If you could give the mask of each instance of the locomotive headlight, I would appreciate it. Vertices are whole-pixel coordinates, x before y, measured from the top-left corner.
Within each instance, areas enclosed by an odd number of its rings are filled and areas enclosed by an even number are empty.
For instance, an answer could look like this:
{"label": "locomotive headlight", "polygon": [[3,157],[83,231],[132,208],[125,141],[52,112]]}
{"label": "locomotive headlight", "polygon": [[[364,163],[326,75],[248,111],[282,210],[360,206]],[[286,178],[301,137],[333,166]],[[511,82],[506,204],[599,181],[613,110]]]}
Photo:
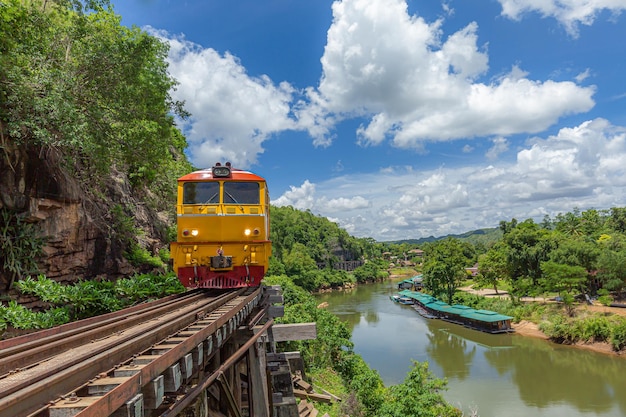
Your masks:
{"label": "locomotive headlight", "polygon": [[182,236],[185,237],[194,236],[192,237],[198,236],[199,232],[198,229],[194,229],[188,230],[190,229],[184,229],[182,232]]}
{"label": "locomotive headlight", "polygon": [[246,236],[250,236],[251,232],[251,230],[249,229],[245,229],[244,231],[244,235]]}
{"label": "locomotive headlight", "polygon": [[196,236],[198,236],[199,232],[197,229],[192,229],[191,231],[191,235],[195,237]]}

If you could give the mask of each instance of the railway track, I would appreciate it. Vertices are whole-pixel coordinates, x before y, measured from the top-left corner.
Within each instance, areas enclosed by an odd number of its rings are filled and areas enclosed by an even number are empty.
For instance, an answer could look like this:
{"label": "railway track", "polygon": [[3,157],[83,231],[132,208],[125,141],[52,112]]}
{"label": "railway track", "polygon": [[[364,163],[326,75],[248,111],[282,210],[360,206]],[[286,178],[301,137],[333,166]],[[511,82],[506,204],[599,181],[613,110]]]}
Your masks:
{"label": "railway track", "polygon": [[259,306],[262,294],[260,289],[245,289],[223,293],[194,291],[117,312],[0,342],[0,417],[39,416],[47,417],[92,416],[141,416],[174,415],[170,411],[181,409],[181,403],[190,404],[193,400],[184,390],[199,396],[200,391],[191,389],[211,379],[211,375],[205,376],[207,361],[241,325],[248,322]]}

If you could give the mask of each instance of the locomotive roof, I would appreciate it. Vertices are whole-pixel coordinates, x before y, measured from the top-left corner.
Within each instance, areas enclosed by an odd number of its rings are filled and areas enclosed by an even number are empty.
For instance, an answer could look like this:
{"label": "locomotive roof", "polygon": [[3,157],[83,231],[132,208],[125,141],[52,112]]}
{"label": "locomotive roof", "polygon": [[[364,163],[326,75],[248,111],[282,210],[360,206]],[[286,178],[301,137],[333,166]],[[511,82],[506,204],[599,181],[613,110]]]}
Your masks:
{"label": "locomotive roof", "polygon": [[[255,174],[248,171],[240,170],[235,168],[231,168],[231,177],[223,178],[219,177],[214,180],[232,180],[255,181],[265,181],[265,179]],[[207,168],[205,169],[199,170],[185,175],[177,179],[181,182],[188,181],[204,181],[213,179],[212,168]]]}

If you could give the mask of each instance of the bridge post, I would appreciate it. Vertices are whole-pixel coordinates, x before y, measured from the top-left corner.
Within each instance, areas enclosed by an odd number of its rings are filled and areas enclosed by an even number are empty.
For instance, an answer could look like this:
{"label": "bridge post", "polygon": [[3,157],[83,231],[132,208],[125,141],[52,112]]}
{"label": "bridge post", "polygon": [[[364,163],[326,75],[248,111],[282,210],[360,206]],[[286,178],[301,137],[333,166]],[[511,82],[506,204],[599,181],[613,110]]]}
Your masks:
{"label": "bridge post", "polygon": [[267,376],[265,371],[266,367],[266,362],[265,351],[263,342],[258,342],[250,348],[248,356],[249,372],[249,400],[251,403],[251,417],[270,417],[270,405],[268,399],[268,393]]}

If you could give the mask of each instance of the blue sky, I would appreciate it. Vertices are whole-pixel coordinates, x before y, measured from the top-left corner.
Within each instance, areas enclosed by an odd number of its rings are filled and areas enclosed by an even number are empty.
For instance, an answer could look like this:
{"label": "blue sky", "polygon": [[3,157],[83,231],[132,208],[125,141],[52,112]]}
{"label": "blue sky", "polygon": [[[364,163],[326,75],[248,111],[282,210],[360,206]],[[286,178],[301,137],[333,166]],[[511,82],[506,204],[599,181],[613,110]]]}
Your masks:
{"label": "blue sky", "polygon": [[308,210],[331,219],[353,235],[383,241],[445,235],[498,225],[501,220],[541,218],[578,209],[603,209],[626,204],[626,0],[449,0],[444,2],[403,0],[123,0],[112,2],[124,25],[140,27],[170,43],[169,70],[179,84],[171,96],[185,102],[193,117],[178,124],[189,140],[188,158],[198,167],[207,167],[220,160],[252,171],[267,178],[273,203]]}

